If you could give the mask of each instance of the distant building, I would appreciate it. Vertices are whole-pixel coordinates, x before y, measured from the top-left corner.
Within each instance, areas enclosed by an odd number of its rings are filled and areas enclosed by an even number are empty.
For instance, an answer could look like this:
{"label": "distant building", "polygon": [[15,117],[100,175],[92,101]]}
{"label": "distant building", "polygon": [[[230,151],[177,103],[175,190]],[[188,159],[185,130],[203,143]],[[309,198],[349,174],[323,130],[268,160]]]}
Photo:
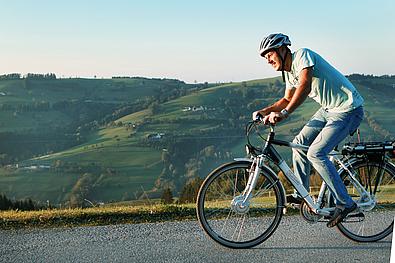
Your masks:
{"label": "distant building", "polygon": [[165,133],[158,133],[154,134],[150,134],[146,137],[150,140],[157,141],[162,139],[165,135]]}
{"label": "distant building", "polygon": [[189,107],[185,107],[181,110],[184,112],[193,111],[193,112],[202,111],[217,110],[214,108],[209,108],[205,106],[187,106]]}
{"label": "distant building", "polygon": [[19,167],[19,165],[16,165],[17,170],[18,168],[22,170],[32,170],[45,169],[49,169],[52,167],[48,165],[34,165]]}
{"label": "distant building", "polygon": [[200,107],[194,107],[193,106],[192,111],[202,111],[206,109],[202,106],[198,106]]}

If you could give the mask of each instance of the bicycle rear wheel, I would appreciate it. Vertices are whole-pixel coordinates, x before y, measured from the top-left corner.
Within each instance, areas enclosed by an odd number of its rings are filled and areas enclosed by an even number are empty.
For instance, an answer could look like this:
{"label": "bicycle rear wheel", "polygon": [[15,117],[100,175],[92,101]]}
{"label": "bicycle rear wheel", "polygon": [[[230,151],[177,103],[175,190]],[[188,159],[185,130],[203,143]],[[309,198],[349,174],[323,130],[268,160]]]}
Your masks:
{"label": "bicycle rear wheel", "polygon": [[[382,163],[379,161],[368,161],[361,159],[355,162],[352,166],[352,170],[359,181],[369,193],[375,197],[376,205],[371,211],[363,211],[358,215],[346,219],[341,223],[337,225],[340,232],[347,237],[357,242],[374,242],[382,239],[392,233],[393,229],[395,210],[395,166],[389,162]],[[357,202],[361,197],[355,187],[350,182],[347,177],[347,171],[340,174],[343,179],[349,194]]]}
{"label": "bicycle rear wheel", "polygon": [[263,168],[260,177],[256,186],[252,193],[252,197],[248,206],[241,207],[234,204],[242,201],[241,193],[246,187],[248,179],[251,162],[241,161],[236,161],[220,167],[213,171],[206,179],[203,183],[199,191],[197,201],[197,214],[199,222],[206,233],[214,240],[222,245],[232,248],[247,248],[255,246],[266,240],[276,229],[281,219],[285,200],[283,187],[277,178],[267,168]]}

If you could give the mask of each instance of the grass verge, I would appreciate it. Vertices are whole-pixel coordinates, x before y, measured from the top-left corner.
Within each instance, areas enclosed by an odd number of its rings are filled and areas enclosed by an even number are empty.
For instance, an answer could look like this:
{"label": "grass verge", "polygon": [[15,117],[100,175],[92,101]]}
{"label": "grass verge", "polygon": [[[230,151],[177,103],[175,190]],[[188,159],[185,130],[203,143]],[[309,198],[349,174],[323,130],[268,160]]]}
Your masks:
{"label": "grass verge", "polygon": [[156,205],[154,206],[128,207],[106,207],[75,209],[59,209],[35,211],[4,211],[0,212],[0,229],[15,229],[26,228],[49,227],[67,227],[86,226],[107,225],[133,223],[145,223],[183,220],[196,218],[196,214],[194,205]]}
{"label": "grass verge", "polygon": [[[164,205],[142,206],[108,206],[92,208],[60,209],[33,211],[0,211],[0,230],[31,228],[73,227],[84,226],[112,225],[115,224],[126,224],[149,223],[170,221],[191,220],[196,220],[196,212],[194,203],[185,205]],[[295,209],[287,209],[287,215],[295,214],[299,211]]]}

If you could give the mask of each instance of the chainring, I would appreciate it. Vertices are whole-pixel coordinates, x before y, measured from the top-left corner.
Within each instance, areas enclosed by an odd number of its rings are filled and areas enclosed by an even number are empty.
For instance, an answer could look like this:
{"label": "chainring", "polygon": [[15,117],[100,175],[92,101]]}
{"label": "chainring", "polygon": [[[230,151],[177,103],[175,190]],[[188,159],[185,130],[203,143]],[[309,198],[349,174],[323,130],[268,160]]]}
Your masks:
{"label": "chainring", "polygon": [[300,206],[300,212],[303,218],[304,219],[308,222],[312,224],[319,222],[319,220],[324,216],[320,215],[319,215],[313,212],[306,202],[303,200]]}

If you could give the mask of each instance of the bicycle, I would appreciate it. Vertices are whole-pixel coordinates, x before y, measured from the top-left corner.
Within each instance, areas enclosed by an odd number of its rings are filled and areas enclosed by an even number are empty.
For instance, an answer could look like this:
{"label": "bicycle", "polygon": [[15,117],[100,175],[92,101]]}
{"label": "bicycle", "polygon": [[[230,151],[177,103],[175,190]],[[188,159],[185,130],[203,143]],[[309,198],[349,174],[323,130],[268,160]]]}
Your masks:
{"label": "bicycle", "polygon": [[[260,133],[258,127],[260,121],[252,121],[246,125],[246,150],[249,158],[238,158],[213,170],[206,178],[202,184],[198,193],[196,207],[198,220],[206,234],[221,245],[232,248],[250,248],[262,243],[270,237],[276,230],[286,210],[286,199],[284,187],[278,176],[268,164],[272,163],[281,171],[290,183],[303,198],[300,210],[302,217],[310,223],[327,222],[334,210],[334,198],[323,181],[317,197],[312,196],[304,187],[276,149],[274,145],[300,149],[307,151],[309,147],[289,142],[275,139],[274,126],[270,126],[270,131],[265,139]],[[394,221],[395,197],[395,165],[391,162],[390,154],[394,154],[393,142],[369,142],[367,143],[346,144],[341,151],[334,150],[330,153],[330,157],[339,167],[338,171],[350,195],[358,206],[357,210],[347,216],[337,227],[344,236],[356,242],[374,242],[384,238],[392,233]],[[259,147],[251,144],[250,135],[253,128],[264,143]]]}

